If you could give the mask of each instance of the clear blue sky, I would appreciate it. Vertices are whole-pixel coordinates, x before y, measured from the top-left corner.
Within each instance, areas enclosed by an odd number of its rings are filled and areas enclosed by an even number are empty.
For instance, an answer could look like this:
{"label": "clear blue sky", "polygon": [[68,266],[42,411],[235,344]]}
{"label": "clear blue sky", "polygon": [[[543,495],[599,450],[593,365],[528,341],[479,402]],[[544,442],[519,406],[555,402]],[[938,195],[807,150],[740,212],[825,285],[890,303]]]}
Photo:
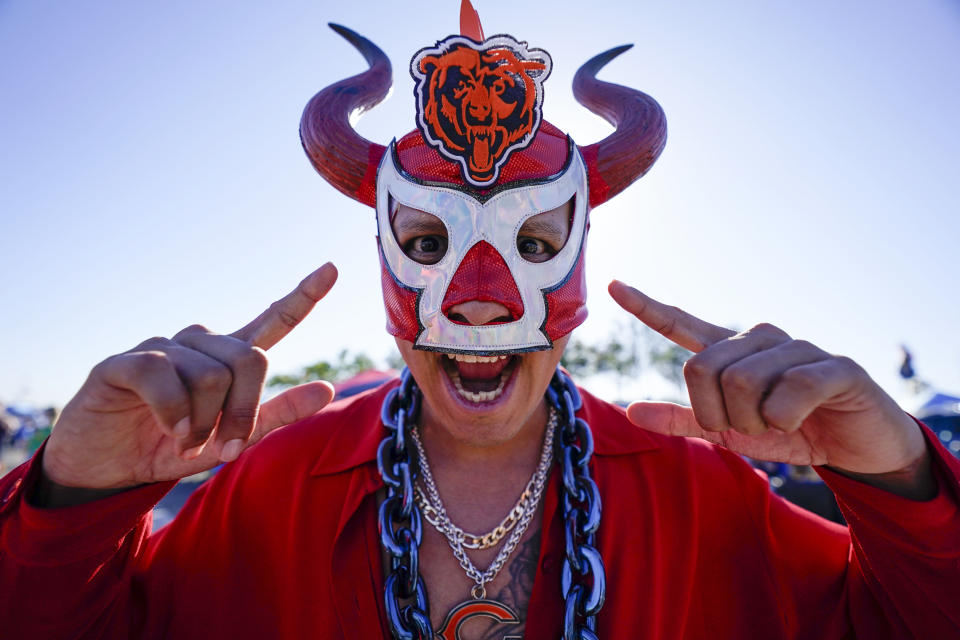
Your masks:
{"label": "clear blue sky", "polygon": [[[169,335],[196,321],[225,332],[242,325],[321,262],[332,260],[341,268],[341,283],[305,323],[272,351],[272,371],[285,372],[350,347],[383,358],[393,347],[383,328],[372,211],[341,196],[316,175],[300,149],[297,131],[301,109],[316,90],[364,68],[361,57],[325,25],[330,20],[350,26],[378,43],[394,61],[395,90],[389,99],[359,122],[361,133],[383,143],[413,128],[411,80],[406,70],[412,52],[458,30],[458,0],[407,3],[202,0],[164,2],[1,0],[0,5],[0,290],[0,401],[63,404],[96,362],[154,335]],[[744,328],[765,320],[859,362],[897,396],[898,343],[912,346],[919,372],[945,391],[960,392],[960,343],[957,251],[960,232],[960,5],[949,0],[764,2],[622,1],[529,3],[477,0],[486,33],[508,32],[552,53],[555,70],[546,85],[546,117],[585,145],[607,134],[607,125],[574,103],[569,86],[577,66],[599,51],[630,41],[637,46],[608,67],[602,77],[645,90],[662,103],[670,130],[666,151],[650,174],[614,201],[594,211],[588,258],[591,318],[577,333],[584,340],[603,338],[625,318],[604,292],[614,276],[712,321]]]}

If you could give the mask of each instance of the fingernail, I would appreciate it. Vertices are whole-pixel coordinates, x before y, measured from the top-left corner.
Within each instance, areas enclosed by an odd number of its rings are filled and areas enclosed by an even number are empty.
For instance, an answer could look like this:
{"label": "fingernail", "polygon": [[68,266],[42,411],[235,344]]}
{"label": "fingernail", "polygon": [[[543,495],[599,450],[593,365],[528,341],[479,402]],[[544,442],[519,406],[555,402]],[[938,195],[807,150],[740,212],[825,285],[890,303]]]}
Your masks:
{"label": "fingernail", "polygon": [[244,443],[242,439],[233,439],[226,442],[221,449],[220,458],[221,462],[230,462],[236,459],[242,450]]}
{"label": "fingernail", "polygon": [[203,444],[202,444],[186,450],[181,453],[181,457],[187,460],[193,460],[199,456],[203,448]]}
{"label": "fingernail", "polygon": [[173,433],[177,438],[181,438],[185,437],[189,434],[190,430],[190,421],[189,416],[183,418],[176,423],[173,428]]}

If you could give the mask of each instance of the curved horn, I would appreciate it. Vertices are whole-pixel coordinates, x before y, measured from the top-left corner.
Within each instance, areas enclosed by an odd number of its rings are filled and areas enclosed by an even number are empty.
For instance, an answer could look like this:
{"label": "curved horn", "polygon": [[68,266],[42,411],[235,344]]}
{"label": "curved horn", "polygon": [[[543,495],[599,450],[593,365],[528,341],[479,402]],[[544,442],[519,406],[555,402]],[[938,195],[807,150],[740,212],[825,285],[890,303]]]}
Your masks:
{"label": "curved horn", "polygon": [[588,168],[590,183],[590,206],[594,207],[613,197],[647,172],[662,151],[666,141],[666,117],[660,105],[651,97],[637,90],[598,80],[595,74],[610,61],[633,46],[623,45],[597,55],[582,65],[573,79],[574,96],[581,104],[613,125],[617,129],[605,139],[580,149]]}
{"label": "curved horn", "polygon": [[355,131],[349,119],[353,113],[366,111],[378,104],[387,95],[392,82],[391,64],[383,51],[369,40],[345,27],[330,22],[330,27],[353,45],[365,57],[370,69],[325,88],[315,95],[306,106],[300,124],[300,136],[303,147],[315,169],[330,183],[341,192],[369,206],[375,206],[375,173],[386,147],[366,140]]}

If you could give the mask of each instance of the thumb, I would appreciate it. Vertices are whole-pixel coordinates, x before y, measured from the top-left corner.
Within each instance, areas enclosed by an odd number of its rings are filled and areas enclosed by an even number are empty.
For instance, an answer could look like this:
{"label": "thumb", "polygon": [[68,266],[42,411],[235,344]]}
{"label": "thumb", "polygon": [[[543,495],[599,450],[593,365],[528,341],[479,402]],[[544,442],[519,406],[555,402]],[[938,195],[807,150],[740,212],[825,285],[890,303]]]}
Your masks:
{"label": "thumb", "polygon": [[698,437],[716,443],[720,442],[719,433],[709,432],[703,429],[696,420],[692,409],[682,405],[666,402],[644,402],[631,403],[627,408],[626,413],[629,420],[634,424],[649,431],[670,436]]}
{"label": "thumb", "polygon": [[253,434],[248,443],[252,445],[273,430],[311,416],[321,410],[333,399],[335,392],[332,384],[326,381],[314,381],[293,387],[285,391],[261,405],[258,420]]}
{"label": "thumb", "polygon": [[755,459],[803,465],[825,463],[816,456],[801,432],[786,433],[773,429],[759,435],[746,435],[731,429],[719,432],[707,431],[699,425],[691,408],[681,405],[664,402],[633,402],[626,410],[627,417],[634,424],[649,431],[668,436],[696,437],[724,447],[736,453]]}

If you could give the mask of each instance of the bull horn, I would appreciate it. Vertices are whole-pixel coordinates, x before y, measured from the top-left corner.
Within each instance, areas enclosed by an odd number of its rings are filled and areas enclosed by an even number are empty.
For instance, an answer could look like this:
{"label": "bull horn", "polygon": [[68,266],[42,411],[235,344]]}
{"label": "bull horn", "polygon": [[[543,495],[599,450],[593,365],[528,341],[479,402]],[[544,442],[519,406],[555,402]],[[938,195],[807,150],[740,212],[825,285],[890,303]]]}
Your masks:
{"label": "bull horn", "polygon": [[599,142],[580,148],[588,169],[591,207],[599,205],[613,197],[647,172],[663,150],[666,140],[666,117],[660,105],[651,97],[637,90],[598,80],[595,75],[610,61],[633,46],[623,45],[594,56],[580,67],[573,80],[573,91],[576,98],[586,108],[605,119],[617,129]]}
{"label": "bull horn", "polygon": [[355,112],[363,112],[372,108],[386,96],[392,83],[392,72],[389,60],[382,50],[366,38],[343,26],[331,23],[330,27],[353,45],[364,57],[369,65],[367,70],[323,89],[310,100],[305,109],[300,124],[301,143],[313,166],[329,183],[344,194],[369,206],[375,206],[375,174],[386,147],[366,140],[355,131],[349,119]]}

